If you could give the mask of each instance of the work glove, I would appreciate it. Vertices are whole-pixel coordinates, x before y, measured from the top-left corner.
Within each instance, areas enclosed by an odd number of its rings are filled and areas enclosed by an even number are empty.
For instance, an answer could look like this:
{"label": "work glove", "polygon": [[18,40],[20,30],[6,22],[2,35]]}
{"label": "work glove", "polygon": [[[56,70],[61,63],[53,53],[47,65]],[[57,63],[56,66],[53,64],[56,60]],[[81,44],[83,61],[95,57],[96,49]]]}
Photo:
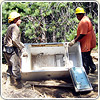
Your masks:
{"label": "work glove", "polygon": [[75,40],[72,40],[69,44],[69,46],[73,46],[75,44]]}
{"label": "work glove", "polygon": [[28,54],[25,48],[24,47],[21,51],[22,53],[22,57],[28,57]]}

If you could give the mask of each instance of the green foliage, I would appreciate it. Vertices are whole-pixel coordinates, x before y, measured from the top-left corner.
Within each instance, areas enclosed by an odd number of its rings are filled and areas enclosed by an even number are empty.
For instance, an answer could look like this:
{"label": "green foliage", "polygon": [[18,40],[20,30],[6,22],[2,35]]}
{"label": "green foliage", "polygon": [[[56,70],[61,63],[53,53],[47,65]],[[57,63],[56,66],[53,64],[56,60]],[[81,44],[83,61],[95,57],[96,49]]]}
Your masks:
{"label": "green foliage", "polygon": [[[41,42],[44,34],[45,36],[45,40],[46,38],[47,42],[55,42],[53,41],[60,42],[71,41],[76,36],[77,32],[77,27],[79,22],[76,17],[75,12],[75,10],[77,6],[82,6],[80,7],[86,8],[86,11],[89,18],[92,19],[94,29],[96,33],[96,38],[97,36],[98,37],[98,17],[97,18],[98,12],[98,5],[94,2],[91,3],[87,2],[80,2],[82,3],[76,2],[4,2],[2,5],[2,35],[4,36],[5,32],[6,33],[8,25],[8,17],[10,12],[15,11],[19,12],[21,14],[21,18],[22,22],[20,26],[20,29],[22,33],[22,42]],[[55,40],[52,39],[54,39],[53,37],[55,36]],[[97,38],[97,42],[98,42],[98,38]],[[41,37],[41,41],[40,39]]]}
{"label": "green foliage", "polygon": [[98,34],[97,32],[96,37],[96,42],[98,46],[98,37],[99,39]]}

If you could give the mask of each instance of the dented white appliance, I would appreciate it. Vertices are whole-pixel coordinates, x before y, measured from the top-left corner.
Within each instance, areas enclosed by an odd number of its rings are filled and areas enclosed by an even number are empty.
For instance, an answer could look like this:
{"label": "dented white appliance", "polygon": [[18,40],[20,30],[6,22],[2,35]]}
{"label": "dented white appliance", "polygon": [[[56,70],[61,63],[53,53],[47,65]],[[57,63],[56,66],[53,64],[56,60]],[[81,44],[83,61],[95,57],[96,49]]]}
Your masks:
{"label": "dented white appliance", "polygon": [[21,72],[22,78],[24,80],[33,80],[50,79],[56,79],[65,78],[69,76],[69,69],[73,67],[82,67],[82,61],[80,45],[79,43],[74,43],[76,44],[71,47],[68,46],[68,42],[63,42],[65,43],[26,43],[25,45],[26,51],[28,54],[28,56],[24,57],[21,58],[21,70],[22,74]]}
{"label": "dented white appliance", "polygon": [[69,47],[67,42],[63,42],[65,43],[34,43],[30,44],[30,43],[25,44],[26,51],[28,54],[28,56],[24,56],[20,59],[22,60],[21,67],[21,71],[22,79],[25,80],[39,80],[56,79],[61,79],[66,78],[70,75],[76,92],[85,91],[89,91],[93,90],[91,83],[90,83],[84,68],[82,63],[82,59],[80,46],[79,42],[75,43],[76,44],[70,47]]}

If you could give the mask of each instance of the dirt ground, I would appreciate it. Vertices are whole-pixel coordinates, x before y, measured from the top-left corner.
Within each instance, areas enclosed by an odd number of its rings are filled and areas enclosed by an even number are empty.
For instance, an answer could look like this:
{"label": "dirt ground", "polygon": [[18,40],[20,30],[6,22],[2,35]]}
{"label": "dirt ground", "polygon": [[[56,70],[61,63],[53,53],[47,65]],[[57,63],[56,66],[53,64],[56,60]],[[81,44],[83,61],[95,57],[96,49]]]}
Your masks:
{"label": "dirt ground", "polygon": [[[74,87],[45,87],[39,86],[41,87],[36,86],[35,87],[33,83],[33,85],[27,82],[28,81],[23,81],[23,85],[25,85],[20,89],[18,89],[13,86],[7,86],[6,83],[6,78],[7,80],[6,73],[7,66],[6,64],[2,64],[1,69],[2,67],[2,77],[1,82],[2,80],[1,85],[1,97],[5,99],[18,98],[16,99],[20,98],[24,98],[22,99],[27,98],[27,99],[30,98],[42,98],[40,99],[49,98],[47,99],[52,98],[86,98],[84,99],[89,98],[97,98],[98,96],[98,59],[94,58],[94,61],[96,65],[97,69],[95,73],[93,74],[90,73],[88,76],[89,79],[92,85],[93,89],[93,91],[84,92],[80,92],[76,93]],[[57,80],[50,80],[49,82],[51,81],[51,83],[57,81]],[[72,85],[71,79],[69,77],[69,81]],[[58,80],[59,81],[66,82],[66,80]]]}

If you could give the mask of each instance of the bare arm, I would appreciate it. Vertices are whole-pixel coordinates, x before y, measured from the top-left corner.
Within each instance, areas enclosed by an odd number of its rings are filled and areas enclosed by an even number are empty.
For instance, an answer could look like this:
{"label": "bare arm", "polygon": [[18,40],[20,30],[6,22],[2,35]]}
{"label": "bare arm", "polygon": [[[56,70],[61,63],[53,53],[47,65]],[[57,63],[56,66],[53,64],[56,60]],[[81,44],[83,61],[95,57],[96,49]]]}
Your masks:
{"label": "bare arm", "polygon": [[82,39],[85,35],[86,34],[80,34],[79,36],[75,38],[75,42],[76,42]]}

